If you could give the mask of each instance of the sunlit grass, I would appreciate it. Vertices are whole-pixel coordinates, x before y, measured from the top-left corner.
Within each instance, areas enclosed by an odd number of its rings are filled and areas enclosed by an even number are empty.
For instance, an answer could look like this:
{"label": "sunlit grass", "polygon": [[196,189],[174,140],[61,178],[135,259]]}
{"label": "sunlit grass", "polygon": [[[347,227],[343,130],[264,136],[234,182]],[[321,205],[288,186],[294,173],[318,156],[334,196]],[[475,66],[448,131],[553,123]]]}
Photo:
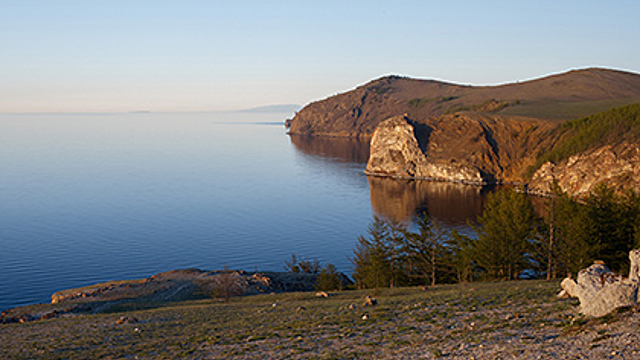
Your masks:
{"label": "sunlit grass", "polygon": [[[330,298],[317,298],[314,293],[292,293],[234,298],[227,304],[212,300],[205,300],[166,304],[161,307],[139,310],[124,307],[121,312],[96,315],[82,315],[21,324],[0,325],[1,358],[27,358],[56,359],[111,358],[233,358],[262,353],[281,358],[295,355],[300,358],[311,358],[311,353],[320,358],[335,358],[340,354],[353,354],[359,356],[373,356],[381,348],[396,349],[417,346],[428,346],[443,352],[443,340],[476,343],[504,336],[503,331],[554,323],[569,318],[558,315],[573,311],[573,303],[554,299],[558,284],[552,282],[529,281],[523,282],[477,283],[462,285],[444,285],[424,290],[420,288],[379,289],[374,291],[349,291],[331,294]],[[364,298],[374,293],[380,304],[373,307],[363,307]],[[124,315],[138,318],[138,323],[116,325],[117,319]]]}

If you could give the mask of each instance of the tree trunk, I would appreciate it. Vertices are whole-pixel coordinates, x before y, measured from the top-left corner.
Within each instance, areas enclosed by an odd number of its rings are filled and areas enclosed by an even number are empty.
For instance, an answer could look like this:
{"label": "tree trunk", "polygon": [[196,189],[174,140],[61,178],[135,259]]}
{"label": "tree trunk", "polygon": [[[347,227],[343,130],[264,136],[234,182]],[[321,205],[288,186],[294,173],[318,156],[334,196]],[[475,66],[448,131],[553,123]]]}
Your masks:
{"label": "tree trunk", "polygon": [[435,286],[436,284],[436,251],[434,246],[432,249],[431,269],[431,286]]}
{"label": "tree trunk", "polygon": [[554,202],[553,198],[551,203],[550,220],[550,234],[549,238],[548,259],[548,263],[546,280],[549,281],[552,279],[553,263],[553,259],[554,253],[553,255],[554,237]]}

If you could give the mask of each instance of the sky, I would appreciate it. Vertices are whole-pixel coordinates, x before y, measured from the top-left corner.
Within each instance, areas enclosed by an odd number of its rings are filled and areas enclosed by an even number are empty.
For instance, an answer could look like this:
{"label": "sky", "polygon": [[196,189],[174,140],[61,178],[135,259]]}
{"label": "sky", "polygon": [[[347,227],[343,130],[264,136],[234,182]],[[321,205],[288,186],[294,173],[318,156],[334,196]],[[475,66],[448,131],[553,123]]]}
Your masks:
{"label": "sky", "polygon": [[477,85],[498,84],[535,78],[572,69],[596,66],[640,72],[640,0],[595,1],[590,0],[486,1],[469,0],[433,1],[289,1],[101,0],[66,1],[0,0],[0,112],[74,112],[151,111],[209,111],[243,109],[276,104],[304,104],[351,89],[378,77],[391,74]]}

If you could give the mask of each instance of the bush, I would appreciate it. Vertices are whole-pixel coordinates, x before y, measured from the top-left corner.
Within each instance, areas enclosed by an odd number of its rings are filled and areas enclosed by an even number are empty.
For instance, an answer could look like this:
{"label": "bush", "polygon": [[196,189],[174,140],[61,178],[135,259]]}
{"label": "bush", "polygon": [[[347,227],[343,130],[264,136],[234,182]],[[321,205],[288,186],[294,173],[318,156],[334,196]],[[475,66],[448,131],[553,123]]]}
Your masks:
{"label": "bush", "polygon": [[318,274],[322,267],[320,263],[317,259],[312,260],[302,259],[298,259],[295,254],[291,254],[291,261],[285,261],[285,265],[284,267],[286,271],[296,273],[301,273]]}
{"label": "bush", "polygon": [[329,263],[323,267],[318,276],[316,284],[316,289],[320,291],[342,290],[343,285],[342,282],[342,277],[333,264]]}

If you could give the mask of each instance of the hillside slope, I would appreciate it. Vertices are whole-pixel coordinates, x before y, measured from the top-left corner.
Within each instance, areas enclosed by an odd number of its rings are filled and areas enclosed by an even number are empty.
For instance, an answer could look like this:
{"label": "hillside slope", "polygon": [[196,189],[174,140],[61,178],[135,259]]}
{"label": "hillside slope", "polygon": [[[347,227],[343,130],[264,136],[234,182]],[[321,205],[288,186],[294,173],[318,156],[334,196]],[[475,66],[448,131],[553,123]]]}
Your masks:
{"label": "hillside slope", "polygon": [[614,109],[584,118],[566,122],[554,129],[550,136],[555,140],[542,147],[536,162],[528,171],[535,172],[529,184],[530,191],[538,193],[547,193],[551,191],[551,185],[555,180],[561,189],[575,196],[587,195],[599,184],[604,183],[615,190],[633,189],[640,192],[640,103]]}
{"label": "hillside slope", "polygon": [[291,134],[321,136],[370,137],[378,124],[389,117],[405,114],[410,118],[419,122],[446,114],[465,113],[479,113],[500,115],[507,119],[514,115],[544,120],[565,120],[586,116],[615,107],[640,102],[640,74],[606,69],[592,68],[581,70],[575,70],[534,80],[497,86],[466,86],[431,80],[421,80],[392,76],[377,79],[348,92],[309,104],[299,111],[289,124]]}
{"label": "hillside slope", "polygon": [[[98,315],[72,314],[28,323],[0,324],[0,358],[5,359],[253,359],[474,359],[551,359],[578,358],[582,359],[639,358],[640,334],[637,330],[640,314],[636,308],[591,321],[577,315],[575,300],[555,298],[558,282],[534,281],[507,282],[442,285],[424,290],[420,288],[398,288],[330,293],[328,298],[316,297],[314,292],[250,296],[233,299],[228,303],[211,300],[151,304],[129,303]],[[33,305],[23,311],[53,312],[58,304]],[[373,293],[378,301],[378,306],[363,306],[366,296]]]}

